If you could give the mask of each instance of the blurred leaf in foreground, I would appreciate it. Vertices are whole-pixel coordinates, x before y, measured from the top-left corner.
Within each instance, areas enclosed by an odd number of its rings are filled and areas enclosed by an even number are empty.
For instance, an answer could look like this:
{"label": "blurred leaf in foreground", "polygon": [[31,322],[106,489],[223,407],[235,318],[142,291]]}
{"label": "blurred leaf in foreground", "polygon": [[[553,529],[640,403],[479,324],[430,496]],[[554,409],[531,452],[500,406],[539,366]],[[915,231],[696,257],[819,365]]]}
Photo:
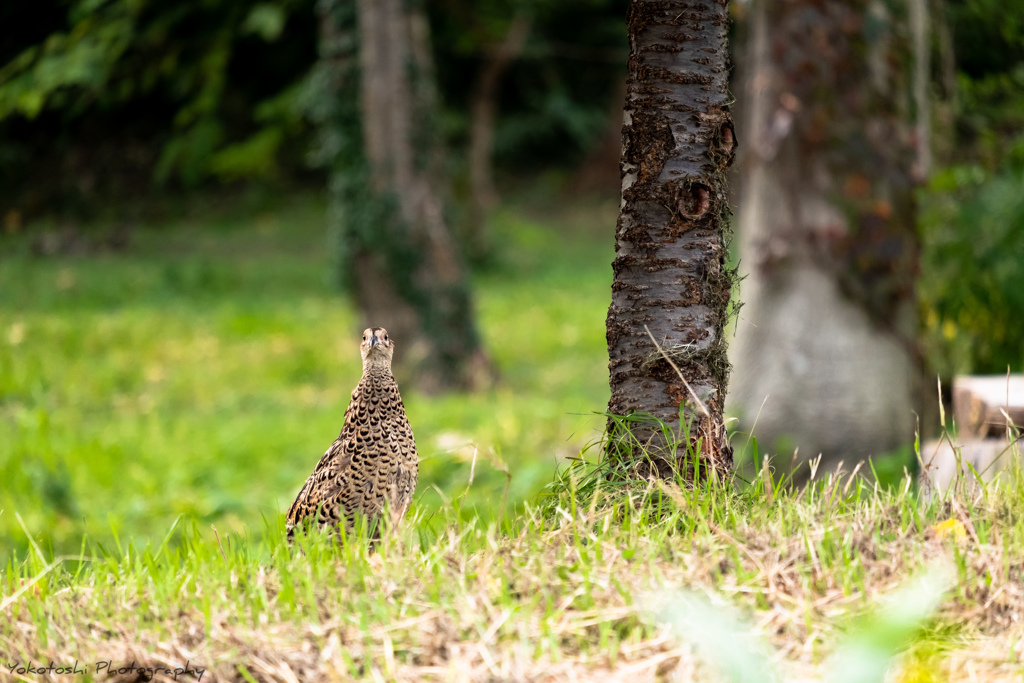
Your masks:
{"label": "blurred leaf in foreground", "polygon": [[[952,581],[952,570],[944,565],[933,565],[921,576],[906,583],[885,600],[884,605],[853,621],[847,637],[840,642],[835,654],[824,666],[832,683],[882,683],[892,665],[893,658],[913,645],[923,624],[935,613]],[[666,599],[651,600],[652,612],[657,620],[669,624],[676,634],[697,646],[698,651],[732,683],[757,683],[782,680],[771,664],[770,650],[765,642],[753,634],[753,628],[742,621],[731,607],[714,605],[705,598],[690,592],[680,592]],[[654,604],[663,606],[654,610]]]}

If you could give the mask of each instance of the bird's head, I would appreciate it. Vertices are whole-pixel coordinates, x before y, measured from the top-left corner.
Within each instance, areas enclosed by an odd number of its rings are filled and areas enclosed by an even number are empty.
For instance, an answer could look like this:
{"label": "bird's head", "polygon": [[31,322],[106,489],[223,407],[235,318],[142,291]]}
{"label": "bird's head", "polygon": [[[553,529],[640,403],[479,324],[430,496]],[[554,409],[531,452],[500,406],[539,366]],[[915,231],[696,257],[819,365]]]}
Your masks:
{"label": "bird's head", "polygon": [[390,365],[394,350],[394,343],[390,338],[386,330],[380,327],[366,328],[363,334],[360,348],[364,365]]}

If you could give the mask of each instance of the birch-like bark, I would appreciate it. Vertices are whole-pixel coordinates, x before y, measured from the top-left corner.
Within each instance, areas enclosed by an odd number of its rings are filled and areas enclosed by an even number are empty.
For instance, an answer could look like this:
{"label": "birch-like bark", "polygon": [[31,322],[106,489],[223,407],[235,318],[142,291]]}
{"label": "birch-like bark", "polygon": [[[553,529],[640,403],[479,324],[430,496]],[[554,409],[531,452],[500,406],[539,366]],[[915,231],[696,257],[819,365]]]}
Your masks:
{"label": "birch-like bark", "polygon": [[[724,335],[732,277],[725,267],[727,239],[725,172],[736,145],[729,109],[727,0],[633,0],[628,19],[630,46],[621,161],[622,203],[617,227],[612,300],[607,319],[611,397],[608,409],[612,415],[650,414],[679,436],[687,432],[690,441],[676,448],[655,423],[631,421],[628,436],[614,418],[610,423],[609,456],[641,460],[641,453],[627,444],[634,439],[651,456],[658,476],[710,468],[722,474],[732,467],[732,452],[726,437],[722,413],[729,369]],[[687,451],[699,451],[698,459],[687,457]]]}

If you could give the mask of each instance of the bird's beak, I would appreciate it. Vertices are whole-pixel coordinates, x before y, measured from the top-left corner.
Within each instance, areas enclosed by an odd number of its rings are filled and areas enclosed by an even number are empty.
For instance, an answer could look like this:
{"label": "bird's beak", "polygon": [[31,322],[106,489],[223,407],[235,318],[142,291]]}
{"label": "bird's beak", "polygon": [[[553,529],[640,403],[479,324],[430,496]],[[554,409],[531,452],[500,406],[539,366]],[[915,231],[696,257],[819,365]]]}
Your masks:
{"label": "bird's beak", "polygon": [[380,342],[379,338],[375,335],[371,335],[370,346],[371,348],[375,347],[380,344]]}

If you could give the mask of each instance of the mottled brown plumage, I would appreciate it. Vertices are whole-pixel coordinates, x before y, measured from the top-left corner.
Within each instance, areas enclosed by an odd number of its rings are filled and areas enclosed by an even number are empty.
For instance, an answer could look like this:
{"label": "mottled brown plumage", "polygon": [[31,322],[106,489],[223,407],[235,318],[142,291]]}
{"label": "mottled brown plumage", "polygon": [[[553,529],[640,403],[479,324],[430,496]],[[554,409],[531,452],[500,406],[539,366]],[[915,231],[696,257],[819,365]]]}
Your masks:
{"label": "mottled brown plumage", "polygon": [[378,519],[386,505],[396,520],[404,515],[416,487],[418,475],[418,458],[413,434],[391,368],[394,345],[384,328],[365,329],[362,342],[363,376],[353,392],[340,434],[317,464],[286,515],[289,540],[297,527],[308,520],[333,529],[343,522],[350,529],[356,516],[361,513],[371,520]]}

